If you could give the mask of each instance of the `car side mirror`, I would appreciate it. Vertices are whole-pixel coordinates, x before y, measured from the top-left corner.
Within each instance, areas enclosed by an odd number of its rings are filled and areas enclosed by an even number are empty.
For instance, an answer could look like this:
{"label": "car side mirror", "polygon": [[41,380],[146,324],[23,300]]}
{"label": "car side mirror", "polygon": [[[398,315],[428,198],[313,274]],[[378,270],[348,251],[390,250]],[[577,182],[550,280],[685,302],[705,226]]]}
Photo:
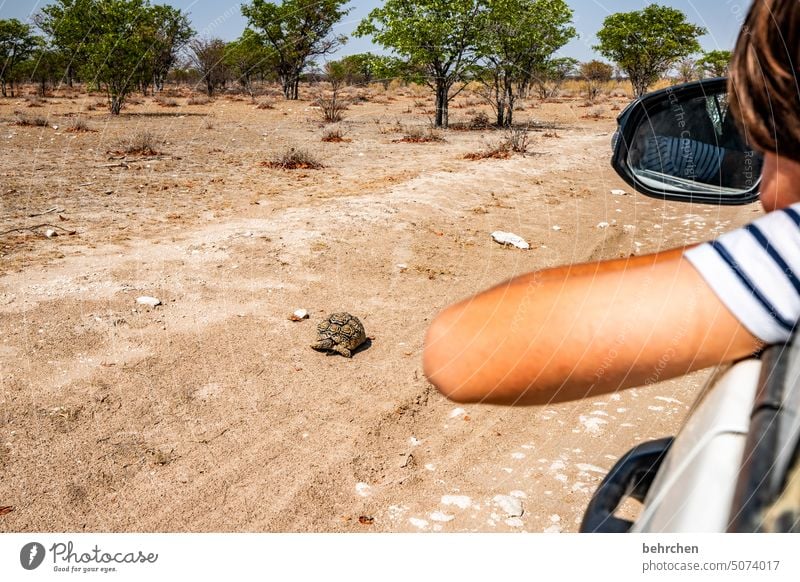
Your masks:
{"label": "car side mirror", "polygon": [[618,130],[614,137],[612,167],[636,191],[654,198],[722,205],[738,205],[750,203],[758,199],[763,157],[752,148],[747,139],[738,129],[728,108],[727,79],[711,79],[672,87],[645,95],[632,103],[618,117]]}

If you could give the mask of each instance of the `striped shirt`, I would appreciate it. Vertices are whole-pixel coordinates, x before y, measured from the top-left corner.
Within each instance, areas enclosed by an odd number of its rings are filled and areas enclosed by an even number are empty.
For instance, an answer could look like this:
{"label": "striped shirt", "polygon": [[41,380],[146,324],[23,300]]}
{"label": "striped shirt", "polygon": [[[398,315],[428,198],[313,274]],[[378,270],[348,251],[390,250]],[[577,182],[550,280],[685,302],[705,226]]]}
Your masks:
{"label": "striped shirt", "polygon": [[642,168],[681,178],[709,183],[718,172],[725,152],[724,148],[691,139],[661,136],[651,136],[646,141],[643,155],[640,162]]}
{"label": "striped shirt", "polygon": [[788,341],[800,317],[800,202],[784,209],[769,213],[743,228],[724,234],[717,239],[689,250],[684,255],[698,271],[719,298],[748,331],[768,344]]}

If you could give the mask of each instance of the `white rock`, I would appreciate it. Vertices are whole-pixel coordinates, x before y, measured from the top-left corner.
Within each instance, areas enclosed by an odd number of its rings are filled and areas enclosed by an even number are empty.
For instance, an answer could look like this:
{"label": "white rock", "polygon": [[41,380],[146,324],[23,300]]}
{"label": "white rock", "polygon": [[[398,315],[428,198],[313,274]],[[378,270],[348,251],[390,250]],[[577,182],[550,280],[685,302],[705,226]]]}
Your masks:
{"label": "white rock", "polygon": [[154,297],[150,296],[141,296],[136,299],[138,304],[145,305],[152,307],[155,307],[162,304],[160,300]]}
{"label": "white rock", "polygon": [[618,189],[614,189],[610,191],[612,195],[619,195],[619,196],[627,194],[625,190]]}
{"label": "white rock", "polygon": [[356,493],[360,496],[364,497],[368,497],[372,493],[372,489],[369,484],[362,482],[358,482],[355,486]]}
{"label": "white rock", "polygon": [[408,269],[408,265],[404,263],[401,263],[396,265],[397,269],[401,272],[405,272]]}
{"label": "white rock", "polygon": [[430,514],[430,519],[434,521],[441,522],[447,522],[452,521],[455,517],[454,515],[445,513],[440,511],[437,511]]}
{"label": "white rock", "polygon": [[429,524],[426,520],[412,517],[413,518],[409,518],[409,522],[416,527],[420,529],[424,529],[428,527]]}
{"label": "white rock", "polygon": [[459,407],[452,410],[450,414],[449,413],[449,418],[455,418],[457,417],[465,414],[465,410],[464,409]]}
{"label": "white rock", "polygon": [[514,517],[507,519],[504,521],[507,526],[513,527],[520,528],[524,526],[524,524],[522,520],[517,517]]}
{"label": "white rock", "polygon": [[512,233],[501,231],[496,231],[490,234],[494,241],[507,246],[513,246],[525,250],[530,249],[530,246],[524,239],[517,235]]}
{"label": "white rock", "polygon": [[454,505],[462,509],[466,509],[471,506],[471,501],[470,497],[461,495],[445,495],[441,497],[441,503],[444,505]]}
{"label": "white rock", "polygon": [[523,508],[522,503],[518,498],[507,495],[496,495],[493,500],[502,511],[509,517],[518,517],[523,515]]}
{"label": "white rock", "polygon": [[46,229],[44,235],[48,238],[52,238],[56,236],[57,236],[57,232],[53,229]]}
{"label": "white rock", "polygon": [[552,225],[552,230],[555,231],[559,231],[563,229],[558,225],[554,225],[553,227]]}
{"label": "white rock", "polygon": [[607,228],[609,227],[609,223],[604,221],[597,224],[597,228],[601,228],[602,229]]}
{"label": "white rock", "polygon": [[309,314],[307,310],[303,309],[296,309],[289,318],[289,319],[293,321],[300,321],[309,318]]}

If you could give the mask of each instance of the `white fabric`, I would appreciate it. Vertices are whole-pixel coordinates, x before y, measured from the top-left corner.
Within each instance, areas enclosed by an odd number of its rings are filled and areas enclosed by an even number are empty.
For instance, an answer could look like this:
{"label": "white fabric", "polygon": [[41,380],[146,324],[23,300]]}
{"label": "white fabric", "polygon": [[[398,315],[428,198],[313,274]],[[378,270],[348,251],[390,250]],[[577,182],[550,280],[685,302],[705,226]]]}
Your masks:
{"label": "white fabric", "polygon": [[[800,228],[787,212],[782,210],[773,212],[757,220],[750,226],[722,235],[715,241],[698,246],[686,252],[685,256],[698,271],[723,303],[752,334],[767,343],[785,342],[790,338],[792,329],[800,318],[800,292],[797,287],[800,279]],[[800,213],[800,203],[790,207]],[[778,262],[780,258],[787,265],[788,271]]]}

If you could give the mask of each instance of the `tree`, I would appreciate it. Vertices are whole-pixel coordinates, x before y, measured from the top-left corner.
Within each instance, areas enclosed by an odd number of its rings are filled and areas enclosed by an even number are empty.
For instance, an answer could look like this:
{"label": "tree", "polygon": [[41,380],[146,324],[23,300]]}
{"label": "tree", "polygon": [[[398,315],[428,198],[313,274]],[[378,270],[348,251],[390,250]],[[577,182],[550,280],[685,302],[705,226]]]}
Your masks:
{"label": "tree", "polygon": [[164,5],[150,6],[148,28],[145,33],[149,38],[151,46],[148,58],[143,67],[142,83],[145,89],[151,82],[157,91],[163,90],[163,85],[167,75],[176,62],[180,51],[185,47],[194,34],[188,20],[188,16],[178,9]]}
{"label": "tree", "polygon": [[653,4],[640,11],[614,14],[606,18],[602,28],[597,34],[600,43],[595,47],[603,56],[616,63],[624,70],[631,81],[636,96],[640,96],[670,68],[680,58],[698,52],[700,48],[697,38],[706,33],[705,29],[688,22],[682,12],[674,8]]}
{"label": "tree", "polygon": [[224,84],[227,74],[225,63],[226,45],[222,39],[210,39],[196,38],[189,42],[190,51],[189,58],[193,65],[200,74],[201,81],[205,83],[207,95],[211,98],[215,87]]}
{"label": "tree", "polygon": [[228,44],[225,48],[224,64],[228,67],[233,78],[237,80],[252,98],[254,97],[253,82],[253,77],[262,77],[275,67],[274,53],[264,46],[263,39],[251,29],[247,28],[239,39]]}
{"label": "tree", "polygon": [[483,28],[478,37],[478,52],[485,75],[479,76],[488,90],[484,92],[495,112],[498,127],[512,126],[514,106],[517,95],[516,87],[525,82],[528,71],[543,71],[551,61],[552,55],[559,49],[577,35],[575,28],[571,26],[573,13],[564,0],[484,0]]}
{"label": "tree", "polygon": [[95,5],[98,0],[57,0],[43,7],[41,11],[34,16],[34,23],[47,35],[55,49],[61,52],[66,62],[65,74],[68,83],[71,88],[80,64],[86,61],[87,39],[87,33],[91,30],[94,19]]}
{"label": "tree", "polygon": [[728,75],[728,69],[731,61],[732,55],[731,51],[723,50],[714,50],[704,54],[702,58],[698,61],[698,65],[701,67],[702,71],[712,77],[724,77]]}
{"label": "tree", "polygon": [[613,74],[613,66],[598,60],[593,60],[580,65],[580,75],[586,82],[589,99],[593,101],[597,96],[602,85],[610,81]]}
{"label": "tree", "polygon": [[40,42],[32,32],[31,26],[23,23],[16,19],[8,20],[0,20],[0,87],[3,97],[7,97],[7,84],[10,84],[11,96],[14,96],[13,84],[15,69],[19,64],[28,58]]}
{"label": "tree", "polygon": [[476,48],[482,26],[481,11],[483,2],[479,0],[386,0],[383,7],[372,10],[356,29],[355,36],[371,36],[377,44],[393,50],[404,59],[409,67],[423,69],[423,80],[435,92],[435,127],[448,127],[448,104],[463,88],[452,91],[455,84],[463,79],[465,74],[477,59]]}
{"label": "tree", "polygon": [[579,63],[577,59],[570,57],[550,58],[526,74],[521,83],[518,91],[520,96],[527,96],[531,82],[536,86],[538,94],[541,99],[549,99],[558,95],[565,80],[572,75],[573,75]]}
{"label": "tree", "polygon": [[26,61],[20,64],[20,77],[38,84],[38,91],[39,95],[44,96],[47,90],[48,84],[54,85],[63,77],[66,67],[66,62],[62,53],[46,43],[44,39],[40,38],[37,48],[31,54],[30,58]]}
{"label": "tree", "polygon": [[334,25],[350,11],[342,8],[349,0],[284,0],[280,6],[264,0],[252,0],[252,4],[243,4],[241,8],[242,13],[248,20],[250,26],[262,35],[265,44],[273,50],[278,75],[281,82],[284,94],[287,99],[298,99],[300,77],[305,67],[316,57],[324,56],[333,52],[346,42],[346,37],[330,35]]}
{"label": "tree", "polygon": [[678,61],[676,65],[676,69],[678,81],[682,83],[686,83],[696,79],[698,76],[699,70],[698,62],[690,56],[686,56]]}
{"label": "tree", "polygon": [[175,59],[178,49],[191,33],[186,17],[178,10],[162,6],[151,6],[148,0],[54,0],[37,15],[35,21],[62,53],[67,63],[67,73],[70,83],[76,69],[84,80],[91,85],[106,90],[111,114],[119,114],[127,97],[136,86],[152,81],[159,85]]}

